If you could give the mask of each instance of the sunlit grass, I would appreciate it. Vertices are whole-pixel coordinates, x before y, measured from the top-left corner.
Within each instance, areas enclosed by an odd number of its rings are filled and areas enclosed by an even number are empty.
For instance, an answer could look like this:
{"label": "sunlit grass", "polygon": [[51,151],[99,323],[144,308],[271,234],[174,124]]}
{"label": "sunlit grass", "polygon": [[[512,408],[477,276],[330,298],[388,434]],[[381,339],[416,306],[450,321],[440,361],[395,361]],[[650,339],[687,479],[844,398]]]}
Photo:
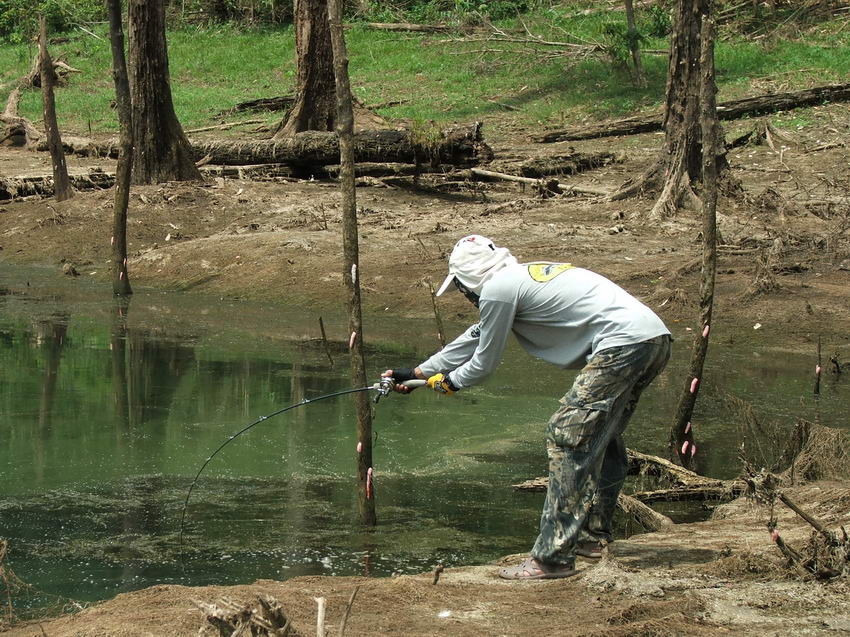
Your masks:
{"label": "sunlit grass", "polygon": [[[366,104],[399,103],[379,109],[388,118],[444,123],[508,115],[521,124],[531,126],[560,126],[633,114],[643,110],[659,108],[663,100],[667,55],[643,55],[647,88],[635,88],[627,69],[600,55],[578,60],[532,54],[516,43],[460,42],[455,35],[423,35],[371,31],[355,24],[346,31],[353,89]],[[292,93],[295,79],[294,36],[291,28],[241,31],[229,26],[179,29],[169,33],[169,56],[172,92],[177,114],[185,129],[247,117],[276,121],[281,114],[221,115],[237,102]],[[827,24],[796,40],[720,38],[716,55],[720,101],[770,90],[789,90],[845,80],[850,69],[850,35]],[[80,33],[51,47],[53,55],[84,71],[71,77],[69,86],[57,90],[57,108],[62,130],[79,134],[111,132],[117,129],[108,38],[101,27],[100,40]],[[609,12],[600,16],[575,17],[576,2],[563,7],[546,8],[531,16],[499,23],[504,29],[529,30],[548,40],[605,43],[607,23],[623,16]],[[35,49],[31,46],[1,45],[0,50],[0,99],[4,102],[16,79],[28,72]],[[41,119],[40,93],[28,90],[22,97],[20,113],[35,121]],[[667,38],[654,37],[644,41],[644,48],[664,52]]]}

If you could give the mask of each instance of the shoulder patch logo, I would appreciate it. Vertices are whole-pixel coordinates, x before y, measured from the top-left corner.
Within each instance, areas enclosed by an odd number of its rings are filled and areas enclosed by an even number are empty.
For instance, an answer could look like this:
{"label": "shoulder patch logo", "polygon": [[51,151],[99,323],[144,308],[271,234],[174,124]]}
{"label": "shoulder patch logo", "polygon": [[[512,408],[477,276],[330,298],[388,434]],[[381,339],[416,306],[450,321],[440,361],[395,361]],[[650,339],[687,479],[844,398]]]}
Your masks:
{"label": "shoulder patch logo", "polygon": [[530,277],[537,282],[548,282],[564,272],[574,268],[573,264],[565,263],[534,263],[528,265],[528,272]]}

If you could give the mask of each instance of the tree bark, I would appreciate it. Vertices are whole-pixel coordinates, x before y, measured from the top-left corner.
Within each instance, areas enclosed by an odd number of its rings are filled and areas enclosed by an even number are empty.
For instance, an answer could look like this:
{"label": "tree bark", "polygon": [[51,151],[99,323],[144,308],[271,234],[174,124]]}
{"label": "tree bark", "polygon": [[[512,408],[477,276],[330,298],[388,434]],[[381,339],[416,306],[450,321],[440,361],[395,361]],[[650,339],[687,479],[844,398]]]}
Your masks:
{"label": "tree bark", "polygon": [[703,239],[702,270],[700,288],[700,333],[696,335],[690,365],[690,371],[680,397],[671,433],[670,443],[673,451],[683,466],[690,468],[697,450],[691,419],[701,383],[705,358],[708,349],[716,274],[717,253],[716,240],[716,212],[718,185],[717,146],[720,134],[716,111],[716,90],[714,67],[714,23],[710,15],[704,15],[701,31],[701,72],[699,102],[701,106],[700,121],[702,136],[702,169],[703,191],[702,195]]}
{"label": "tree bark", "polygon": [[127,218],[133,158],[132,115],[131,96],[124,47],[124,37],[122,22],[121,0],[107,0],[107,6],[112,57],[112,72],[115,89],[120,132],[113,215],[112,244],[112,262],[111,266],[113,294],[120,296],[126,296],[132,294],[127,265]]}
{"label": "tree bark", "polygon": [[54,196],[57,201],[63,201],[73,197],[73,192],[68,175],[67,167],[57,120],[53,87],[55,79],[53,72],[53,63],[47,48],[46,22],[44,16],[39,17],[39,63],[42,91],[43,113],[45,130],[51,157],[54,186]]}
{"label": "tree bark", "polygon": [[[339,178],[342,200],[344,265],[343,278],[348,295],[347,300],[350,337],[350,370],[353,386],[358,387],[367,385],[364,356],[361,299],[359,279],[359,255],[354,168],[355,157],[353,137],[354,121],[352,100],[348,72],[348,59],[342,24],[342,0],[329,0],[326,21],[331,41],[337,110],[337,132],[339,139],[340,174]],[[357,409],[358,491],[358,501],[361,524],[372,526],[376,524],[374,489],[374,474],[372,460],[372,415],[368,395],[364,392],[354,394]]]}
{"label": "tree bark", "polygon": [[333,49],[328,18],[329,5],[328,0],[295,0],[296,67],[297,71],[295,103],[286,120],[282,122],[275,134],[274,139],[282,139],[307,130],[334,131],[337,105],[335,93],[335,74]]}
{"label": "tree bark", "polygon": [[132,110],[132,138],[135,145],[133,164],[133,183],[140,184],[201,179],[194,162],[189,143],[175,114],[171,93],[165,32],[165,16],[163,0],[129,0],[128,14],[130,79]]}

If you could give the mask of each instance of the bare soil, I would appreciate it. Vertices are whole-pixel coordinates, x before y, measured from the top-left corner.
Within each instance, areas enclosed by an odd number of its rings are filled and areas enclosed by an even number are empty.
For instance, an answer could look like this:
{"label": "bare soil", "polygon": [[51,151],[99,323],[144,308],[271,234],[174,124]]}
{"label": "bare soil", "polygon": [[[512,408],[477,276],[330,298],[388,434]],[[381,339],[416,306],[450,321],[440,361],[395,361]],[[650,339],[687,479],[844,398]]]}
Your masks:
{"label": "bare soil", "polygon": [[[496,565],[448,569],[434,586],[431,574],[383,579],[312,577],[231,587],[160,586],[125,594],[74,615],[13,628],[9,635],[215,635],[191,600],[214,602],[224,594],[242,604],[262,592],[278,598],[302,635],[315,630],[316,596],[328,598],[328,629],[336,631],[353,588],[361,586],[345,634],[476,635],[845,634],[850,631],[847,578],[829,582],[804,581],[784,569],[766,530],[767,510],[726,506],[727,516],[615,542],[601,563],[583,562],[581,575],[562,582],[511,583],[498,580]],[[588,197],[540,197],[516,184],[445,183],[447,179],[424,178],[422,186],[383,187],[373,180],[358,190],[361,276],[365,315],[432,317],[428,280],[437,286],[445,275],[447,254],[458,237],[474,231],[491,237],[523,260],[569,261],[607,275],[646,301],[682,336],[696,321],[701,249],[697,214],[686,210],[673,218],[651,223],[645,217],[651,198],[609,203]],[[765,143],[733,150],[728,157],[744,193],[721,199],[719,210],[720,250],[714,333],[730,340],[758,325],[785,348],[813,352],[818,338],[847,358],[850,305],[850,199],[847,105],[831,105],[805,110],[810,125]],[[342,272],[339,194],[335,184],[310,180],[257,182],[218,179],[205,183],[170,183],[131,190],[129,268],[131,283],[321,309],[340,305]],[[0,204],[0,262],[48,265],[60,272],[70,262],[81,277],[108,278],[113,191],[84,192],[63,203],[37,198]],[[573,143],[575,150],[623,152],[624,162],[561,179],[562,183],[612,189],[639,173],[657,156],[659,135]],[[511,172],[521,160],[569,151],[565,144],[536,145],[526,141],[531,131],[512,129],[503,121],[484,130],[497,156],[490,169]],[[833,526],[850,523],[850,489],[843,485],[818,483],[788,492]],[[49,174],[48,156],[3,147],[0,175]],[[804,543],[811,528],[788,512],[778,510],[785,541]],[[444,318],[472,318],[471,308],[457,294],[438,301]],[[69,157],[71,170],[113,169],[112,161]],[[756,124],[752,121],[730,124],[727,136]]]}

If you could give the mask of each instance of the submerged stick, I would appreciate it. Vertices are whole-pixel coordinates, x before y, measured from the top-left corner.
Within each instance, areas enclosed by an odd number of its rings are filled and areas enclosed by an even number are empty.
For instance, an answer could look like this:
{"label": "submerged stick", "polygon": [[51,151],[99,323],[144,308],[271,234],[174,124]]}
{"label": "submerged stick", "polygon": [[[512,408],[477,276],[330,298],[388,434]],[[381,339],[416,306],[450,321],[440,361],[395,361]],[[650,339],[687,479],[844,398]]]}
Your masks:
{"label": "submerged stick", "polygon": [[338,637],[344,637],[347,622],[355,599],[361,585],[357,585],[354,589],[350,597],[343,617],[339,628]]}

